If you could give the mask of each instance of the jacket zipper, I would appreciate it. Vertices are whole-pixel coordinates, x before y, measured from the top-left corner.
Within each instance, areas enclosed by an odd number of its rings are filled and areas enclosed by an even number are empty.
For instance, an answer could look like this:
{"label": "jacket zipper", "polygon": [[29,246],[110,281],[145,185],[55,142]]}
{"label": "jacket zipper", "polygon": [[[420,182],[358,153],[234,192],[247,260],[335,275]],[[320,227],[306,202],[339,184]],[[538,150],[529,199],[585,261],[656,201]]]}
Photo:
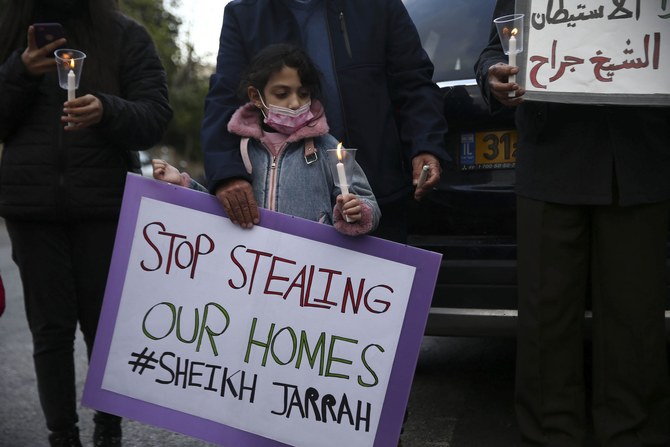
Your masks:
{"label": "jacket zipper", "polygon": [[271,162],[269,168],[268,190],[266,194],[266,208],[276,212],[277,201],[276,198],[277,183],[277,179],[278,175],[277,170],[279,159],[287,145],[287,143],[284,143],[275,155],[263,144],[266,149],[271,157]]}
{"label": "jacket zipper", "polygon": [[339,20],[341,31],[342,31],[346,49],[347,53],[350,58],[352,57],[352,53],[347,29],[346,24],[344,13],[342,10],[339,14]]}
{"label": "jacket zipper", "polygon": [[[337,93],[339,97],[339,102],[340,112],[342,117],[344,130],[344,141],[350,141],[347,123],[346,113],[344,109],[341,91],[339,81],[339,77],[337,71],[337,67],[333,49],[331,27],[327,26],[327,30],[330,49],[330,54],[332,66],[334,71]],[[351,51],[348,36],[346,33],[346,27],[344,21],[344,12],[341,10],[339,14],[341,27],[342,28],[343,26],[346,38],[345,37],[345,42],[350,59],[351,57]],[[328,8],[326,8],[326,22],[328,25]]]}
{"label": "jacket zipper", "polygon": [[64,213],[65,219],[69,219],[70,210],[69,203],[66,192],[65,181],[65,173],[67,165],[68,151],[67,144],[65,140],[65,136],[60,119],[60,112],[57,118],[58,149],[59,152],[58,157],[58,182],[56,203],[60,210]]}

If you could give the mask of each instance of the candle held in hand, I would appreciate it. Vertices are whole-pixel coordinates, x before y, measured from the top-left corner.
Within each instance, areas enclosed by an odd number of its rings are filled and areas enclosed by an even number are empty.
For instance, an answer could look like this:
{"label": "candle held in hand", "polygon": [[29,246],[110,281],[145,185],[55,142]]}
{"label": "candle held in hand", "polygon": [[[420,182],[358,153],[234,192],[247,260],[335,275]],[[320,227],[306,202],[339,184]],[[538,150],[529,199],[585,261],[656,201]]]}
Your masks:
{"label": "candle held in hand", "polygon": [[[348,185],[344,167],[342,161],[341,146],[341,142],[338,146],[337,151],[338,163],[336,164],[336,168],[338,176],[339,183],[343,198],[349,194]],[[350,223],[350,218],[345,215],[345,220]]]}
{"label": "candle held in hand", "polygon": [[340,183],[340,187],[343,196],[349,194],[347,180],[346,182],[346,177],[344,169],[344,166],[342,162],[338,162],[336,166],[338,174],[339,181]]}
{"label": "candle held in hand", "polygon": [[[516,35],[517,31],[516,28],[512,30],[510,39],[509,40],[509,65],[515,67],[516,67],[517,42]],[[510,74],[508,82],[511,83],[516,83],[516,74]],[[511,90],[508,94],[509,97],[516,97],[516,92]]]}
{"label": "candle held in hand", "polygon": [[[68,101],[73,101],[76,97],[75,93],[76,89],[76,79],[74,71],[74,62],[72,59],[70,62],[70,69],[67,76],[67,93]],[[68,126],[74,126],[74,123],[68,123]]]}
{"label": "candle held in hand", "polygon": [[74,71],[71,70],[68,74],[68,84],[67,82],[68,88],[67,90],[68,94],[68,101],[71,101],[75,99],[75,76]]}

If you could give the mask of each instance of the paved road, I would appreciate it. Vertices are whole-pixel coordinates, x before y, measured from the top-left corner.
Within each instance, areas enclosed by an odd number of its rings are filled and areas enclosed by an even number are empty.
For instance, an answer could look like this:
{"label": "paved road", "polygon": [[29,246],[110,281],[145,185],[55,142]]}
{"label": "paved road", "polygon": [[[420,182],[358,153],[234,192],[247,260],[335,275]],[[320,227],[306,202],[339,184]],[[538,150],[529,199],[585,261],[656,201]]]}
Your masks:
{"label": "paved road", "polygon": [[[517,434],[511,401],[514,355],[513,340],[497,339],[470,339],[426,337],[423,343],[409,404],[409,416],[402,439],[403,447],[514,447]],[[46,446],[47,433],[38,403],[31,354],[32,347],[23,309],[21,289],[17,270],[11,259],[11,253],[4,223],[0,218],[0,270],[5,284],[8,301],[6,313],[0,318],[0,447],[35,447]],[[211,444],[133,421],[124,420],[124,447],[170,446],[183,447],[203,447]],[[80,427],[85,445],[89,445],[92,432],[92,409],[80,408]],[[76,347],[79,394],[83,387],[86,371],[85,349],[79,337]]]}

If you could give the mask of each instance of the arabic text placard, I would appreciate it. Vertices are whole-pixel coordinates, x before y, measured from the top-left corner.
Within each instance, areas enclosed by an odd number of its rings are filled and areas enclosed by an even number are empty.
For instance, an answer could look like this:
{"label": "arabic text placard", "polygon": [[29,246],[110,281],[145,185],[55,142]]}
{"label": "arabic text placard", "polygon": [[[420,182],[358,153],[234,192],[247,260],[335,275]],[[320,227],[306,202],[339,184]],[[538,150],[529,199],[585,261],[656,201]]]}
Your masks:
{"label": "arabic text placard", "polygon": [[518,0],[517,11],[525,15],[524,29],[527,45],[519,64],[521,85],[527,90],[525,98],[532,100],[581,103],[659,105],[670,104],[670,0]]}

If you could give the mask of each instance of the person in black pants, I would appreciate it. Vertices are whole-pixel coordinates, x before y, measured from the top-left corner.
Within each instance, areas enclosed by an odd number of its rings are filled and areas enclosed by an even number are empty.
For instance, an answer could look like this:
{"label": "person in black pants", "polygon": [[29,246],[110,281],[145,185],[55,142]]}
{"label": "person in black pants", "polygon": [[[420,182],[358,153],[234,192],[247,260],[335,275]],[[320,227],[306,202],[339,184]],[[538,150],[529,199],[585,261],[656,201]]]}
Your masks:
{"label": "person in black pants", "polygon": [[[588,426],[584,369],[584,315],[587,296],[592,300],[593,323],[592,344],[593,358],[591,413],[594,434],[600,447],[670,446],[670,386],[664,327],[666,249],[670,203],[670,146],[667,140],[670,117],[669,107],[604,106],[523,101],[524,90],[507,79],[519,69],[508,65],[496,31],[492,25],[490,40],[475,66],[478,83],[493,112],[503,107],[515,107],[519,136],[516,175],[518,203],[518,341],[515,396],[522,446],[586,446]],[[514,13],[514,0],[498,0],[493,17]],[[507,97],[510,91],[516,91],[515,97]]]}
{"label": "person in black pants", "polygon": [[[129,171],[140,172],[137,150],[148,148],[160,139],[172,115],[168,102],[166,75],[150,37],[145,29],[119,12],[114,0],[9,0],[0,19],[0,139],[4,144],[0,174],[0,213],[5,219],[12,246],[12,254],[21,275],[28,323],[33,339],[33,353],[39,396],[52,446],[80,446],[74,361],[74,339],[78,323],[90,355],[100,313],[126,176]],[[87,55],[76,99],[67,101],[67,93],[58,84],[54,49],[65,46],[83,51]],[[121,419],[117,416],[99,412],[95,416],[94,446],[115,447],[121,445]],[[33,22],[61,22],[66,37],[38,47]]]}

